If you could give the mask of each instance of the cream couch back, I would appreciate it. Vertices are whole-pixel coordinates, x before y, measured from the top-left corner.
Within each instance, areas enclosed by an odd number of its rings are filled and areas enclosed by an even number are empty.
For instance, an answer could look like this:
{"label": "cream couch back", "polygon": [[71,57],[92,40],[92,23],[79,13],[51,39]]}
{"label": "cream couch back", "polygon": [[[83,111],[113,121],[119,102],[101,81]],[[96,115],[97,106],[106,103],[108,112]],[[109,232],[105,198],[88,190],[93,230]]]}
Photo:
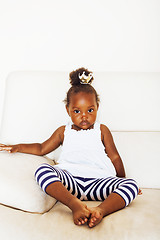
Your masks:
{"label": "cream couch back", "polygon": [[[160,180],[159,176],[160,162],[160,78],[160,73],[126,73],[121,72],[117,73],[107,72],[94,72],[94,86],[100,96],[101,102],[98,115],[98,121],[107,125],[112,132],[118,149],[123,159],[128,177],[132,177],[136,179],[141,187],[156,188],[160,188]],[[47,139],[58,126],[65,124],[69,121],[63,101],[70,86],[69,81],[68,73],[64,72],[33,71],[15,72],[10,73],[6,81],[6,90],[2,123],[0,135],[0,142],[8,144],[35,142],[41,142]],[[60,148],[48,156],[53,158],[57,158],[59,154]]]}

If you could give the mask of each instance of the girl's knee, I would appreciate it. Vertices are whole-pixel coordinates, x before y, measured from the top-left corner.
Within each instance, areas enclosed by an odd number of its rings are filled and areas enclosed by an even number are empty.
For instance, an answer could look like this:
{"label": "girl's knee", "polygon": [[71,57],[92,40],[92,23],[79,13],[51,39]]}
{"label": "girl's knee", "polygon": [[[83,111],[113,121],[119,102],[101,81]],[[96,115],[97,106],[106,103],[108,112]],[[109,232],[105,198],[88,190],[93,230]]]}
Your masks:
{"label": "girl's knee", "polygon": [[38,167],[36,170],[34,176],[35,174],[36,180],[38,175],[39,177],[39,174],[41,174],[45,171],[49,169],[50,169],[51,166],[48,164],[44,163],[39,166]]}
{"label": "girl's knee", "polygon": [[59,178],[57,177],[57,173],[55,168],[48,164],[44,164],[46,163],[42,164],[41,164],[37,169],[35,173],[35,177],[36,181],[42,189],[44,192],[46,188],[46,186],[47,186],[55,181],[59,181]]}
{"label": "girl's knee", "polygon": [[125,201],[126,202],[126,206],[130,204],[136,197],[138,195],[139,189],[137,182],[133,179],[123,179],[114,192],[118,193]]}
{"label": "girl's knee", "polygon": [[134,189],[136,194],[137,195],[138,195],[139,189],[137,182],[133,179],[126,179],[125,185],[130,187]]}

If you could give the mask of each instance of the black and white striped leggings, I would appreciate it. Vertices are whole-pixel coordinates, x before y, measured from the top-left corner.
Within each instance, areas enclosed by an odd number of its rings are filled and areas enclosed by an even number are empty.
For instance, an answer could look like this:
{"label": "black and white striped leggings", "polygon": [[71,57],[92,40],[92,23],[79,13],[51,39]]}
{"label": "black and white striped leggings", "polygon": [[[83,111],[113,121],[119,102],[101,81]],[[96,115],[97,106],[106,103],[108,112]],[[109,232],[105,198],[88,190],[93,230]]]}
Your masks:
{"label": "black and white striped leggings", "polygon": [[118,194],[124,199],[126,206],[131,202],[132,202],[137,195],[139,190],[136,182],[132,179],[128,179],[116,177],[100,178],[89,178],[77,177],[73,176],[68,172],[64,170],[62,170],[56,167],[44,163],[44,164],[40,165],[35,173],[35,177],[37,182],[40,186],[42,190],[46,192],[46,188],[52,183],[57,182],[61,182],[67,189],[71,194],[75,196],[81,200],[88,200],[103,201],[113,192]]}

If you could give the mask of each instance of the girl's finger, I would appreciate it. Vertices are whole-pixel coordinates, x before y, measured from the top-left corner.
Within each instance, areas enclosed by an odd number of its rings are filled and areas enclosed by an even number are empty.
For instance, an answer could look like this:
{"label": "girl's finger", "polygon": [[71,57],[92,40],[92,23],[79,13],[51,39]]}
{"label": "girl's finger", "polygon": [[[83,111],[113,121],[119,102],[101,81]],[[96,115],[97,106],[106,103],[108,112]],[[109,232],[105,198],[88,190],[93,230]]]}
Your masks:
{"label": "girl's finger", "polygon": [[11,147],[0,147],[0,150],[9,151],[13,148]]}

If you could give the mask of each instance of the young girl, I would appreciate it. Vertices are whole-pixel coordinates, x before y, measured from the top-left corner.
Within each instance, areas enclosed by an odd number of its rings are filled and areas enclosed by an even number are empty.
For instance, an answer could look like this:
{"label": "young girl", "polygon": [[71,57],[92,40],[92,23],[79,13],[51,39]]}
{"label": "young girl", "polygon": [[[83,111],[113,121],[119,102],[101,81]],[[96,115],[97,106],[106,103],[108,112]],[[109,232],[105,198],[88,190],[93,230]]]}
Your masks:
{"label": "young girl", "polygon": [[[33,144],[21,144],[8,146],[1,144],[0,150],[5,150],[12,153],[17,152],[28,153],[38,155],[45,155],[62,145],[62,151],[57,165],[53,166],[46,164],[40,165],[35,174],[36,181],[45,192],[70,208],[73,214],[73,220],[76,225],[82,225],[87,222],[89,227],[94,227],[101,221],[103,217],[123,208],[132,202],[139,192],[137,184],[134,180],[125,178],[125,170],[120,156],[116,148],[110,130],[104,125],[96,122],[97,113],[99,105],[99,98],[96,91],[91,85],[93,78],[92,73],[86,69],[81,68],[70,73],[70,82],[72,86],[69,90],[65,101],[66,105],[66,109],[71,119],[72,123],[60,127],[54,132],[50,138],[41,144],[37,143]],[[81,200],[98,200],[102,201],[97,207],[89,208]]]}

